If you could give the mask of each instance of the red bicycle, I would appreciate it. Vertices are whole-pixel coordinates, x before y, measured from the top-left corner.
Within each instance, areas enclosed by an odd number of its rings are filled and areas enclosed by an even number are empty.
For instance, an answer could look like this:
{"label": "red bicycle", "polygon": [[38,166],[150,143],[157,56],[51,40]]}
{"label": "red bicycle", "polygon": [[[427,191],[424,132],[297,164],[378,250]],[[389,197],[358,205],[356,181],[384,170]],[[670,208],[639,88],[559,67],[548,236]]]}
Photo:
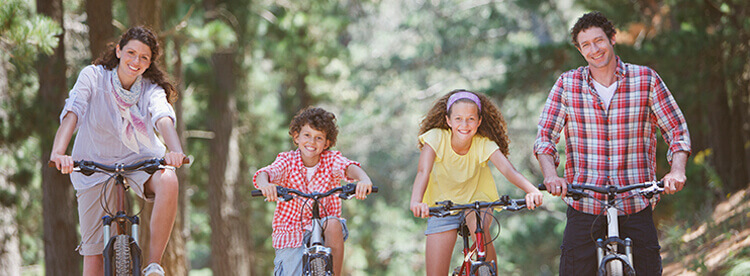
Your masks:
{"label": "red bicycle", "polygon": [[506,210],[517,211],[526,207],[526,203],[525,199],[511,199],[506,195],[493,202],[482,202],[478,201],[473,203],[460,205],[454,205],[452,201],[435,202],[438,206],[429,208],[429,214],[432,216],[442,217],[450,215],[455,211],[466,211],[467,213],[465,217],[474,214],[476,219],[476,231],[475,229],[476,240],[472,245],[470,242],[470,232],[465,219],[461,222],[457,233],[463,238],[463,260],[462,265],[456,268],[452,275],[455,276],[493,276],[497,275],[497,265],[494,261],[490,262],[486,262],[486,245],[490,243],[485,235],[485,231],[482,227],[481,212],[490,212],[489,209],[500,207]]}

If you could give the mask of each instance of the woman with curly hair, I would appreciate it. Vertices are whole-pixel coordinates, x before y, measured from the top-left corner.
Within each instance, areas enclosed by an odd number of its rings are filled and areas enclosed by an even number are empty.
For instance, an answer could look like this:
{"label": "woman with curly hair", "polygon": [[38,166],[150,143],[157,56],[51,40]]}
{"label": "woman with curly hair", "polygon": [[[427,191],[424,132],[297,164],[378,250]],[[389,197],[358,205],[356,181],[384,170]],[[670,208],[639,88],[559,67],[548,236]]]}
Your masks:
{"label": "woman with curly hair", "polygon": [[[421,151],[417,173],[413,186],[410,208],[415,217],[427,218],[429,214],[429,207],[439,201],[450,200],[458,204],[465,204],[477,201],[491,202],[500,199],[488,165],[488,160],[513,184],[526,192],[526,201],[528,209],[533,209],[542,203],[542,193],[512,166],[507,157],[509,140],[506,133],[506,124],[499,109],[484,95],[464,90],[454,90],[438,100],[421,123],[419,142]],[[427,237],[426,248],[426,261],[427,275],[447,275],[459,225],[464,219],[464,213],[443,217],[430,217],[425,232]],[[487,247],[487,262],[494,262],[496,258],[494,248],[490,242]],[[473,239],[476,226],[473,215],[466,218]],[[492,219],[483,219],[485,229],[489,229]],[[482,212],[488,216],[492,212]]]}
{"label": "woman with curly hair", "polygon": [[[132,27],[121,36],[118,44],[110,43],[108,49],[92,64],[82,70],[67,100],[60,116],[61,124],[56,134],[50,159],[63,174],[70,174],[73,170],[73,160],[88,160],[106,164],[123,163],[128,164],[147,159],[163,157],[169,166],[180,167],[185,156],[175,129],[176,115],[169,101],[176,97],[177,92],[157,63],[160,53],[160,47],[153,31],[143,27]],[[178,181],[174,170],[160,170],[151,175],[145,172],[137,172],[127,175],[130,185],[139,196],[155,204],[150,222],[151,236],[149,248],[148,264],[142,275],[164,275],[160,262],[171,232],[176,214],[178,199]],[[77,193],[81,241],[78,252],[84,256],[83,269],[85,275],[103,275],[103,253],[105,245],[103,240],[101,219],[106,213],[100,205],[100,194],[112,195],[113,185],[105,185],[111,178],[103,173],[87,176],[80,174],[71,174],[71,181]],[[65,153],[72,136],[78,130],[71,155]],[[167,147],[157,138],[156,131],[164,138]],[[106,200],[112,202],[115,197],[109,196]]]}

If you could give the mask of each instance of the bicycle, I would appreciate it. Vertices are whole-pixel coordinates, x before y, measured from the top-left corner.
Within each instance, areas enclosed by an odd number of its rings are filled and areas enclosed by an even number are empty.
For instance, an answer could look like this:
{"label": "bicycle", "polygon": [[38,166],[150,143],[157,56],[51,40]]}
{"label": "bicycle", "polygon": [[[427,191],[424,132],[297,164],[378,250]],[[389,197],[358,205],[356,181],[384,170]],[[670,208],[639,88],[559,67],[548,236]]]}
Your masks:
{"label": "bicycle", "polygon": [[493,276],[497,275],[497,265],[494,261],[490,262],[486,261],[486,250],[485,246],[491,241],[485,242],[486,239],[480,214],[482,209],[489,208],[501,207],[506,210],[517,211],[526,207],[526,203],[525,199],[511,199],[506,194],[498,200],[493,202],[483,202],[477,201],[473,203],[460,205],[456,205],[450,200],[436,202],[438,206],[429,208],[429,214],[432,216],[442,217],[450,215],[454,211],[462,211],[467,210],[475,215],[476,221],[476,228],[475,232],[476,240],[471,246],[469,241],[470,235],[465,217],[459,226],[458,233],[463,239],[463,260],[462,265],[454,269],[453,276]]}
{"label": "bicycle", "polygon": [[[130,187],[123,174],[128,172],[143,171],[151,175],[160,169],[174,169],[174,167],[166,165],[164,159],[148,159],[129,165],[116,163],[112,165],[107,165],[87,160],[74,161],[73,171],[89,176],[95,173],[104,173],[115,179],[116,191],[116,209],[114,215],[110,210],[105,201],[104,209],[107,215],[102,217],[103,227],[103,240],[107,242],[103,251],[104,265],[104,272],[106,276],[114,275],[118,276],[130,275],[141,276],[141,252],[138,233],[139,223],[138,214],[129,215],[126,209],[125,194]],[[111,226],[112,222],[116,223],[116,235],[112,236]],[[187,157],[183,160],[183,164],[189,164],[191,160]],[[49,161],[48,167],[57,167],[53,161]],[[131,229],[129,235],[126,226],[130,222]],[[106,197],[106,189],[102,189],[102,197]]]}
{"label": "bicycle", "polygon": [[[323,235],[323,228],[319,208],[320,203],[319,200],[339,192],[338,196],[342,199],[350,199],[354,197],[356,190],[356,184],[351,183],[346,185],[337,187],[322,193],[315,192],[311,193],[305,193],[295,189],[277,186],[277,195],[284,201],[292,200],[296,196],[312,200],[312,228],[310,240],[304,244],[303,267],[303,275],[308,276],[328,276],[333,275],[333,265],[331,251],[330,247],[326,247]],[[254,197],[264,196],[260,190],[255,190],[250,193]],[[378,187],[372,186],[371,192],[376,194]]]}
{"label": "bicycle", "polygon": [[[650,199],[655,195],[664,191],[664,185],[662,181],[652,181],[648,182],[620,187],[614,185],[602,186],[586,185],[568,184],[567,192],[566,196],[576,200],[586,197],[594,198],[593,196],[585,192],[586,190],[606,195],[606,202],[601,202],[606,210],[607,222],[607,234],[606,239],[599,238],[595,241],[597,248],[597,258],[598,264],[597,275],[601,276],[605,275],[609,276],[622,275],[635,276],[635,270],[633,266],[632,241],[629,237],[622,239],[620,236],[616,204],[627,198],[621,198],[618,200],[617,195],[636,189],[642,189],[631,196],[642,195]],[[538,190],[546,190],[545,184],[538,184]],[[618,250],[619,245],[624,247],[624,254],[621,254]]]}

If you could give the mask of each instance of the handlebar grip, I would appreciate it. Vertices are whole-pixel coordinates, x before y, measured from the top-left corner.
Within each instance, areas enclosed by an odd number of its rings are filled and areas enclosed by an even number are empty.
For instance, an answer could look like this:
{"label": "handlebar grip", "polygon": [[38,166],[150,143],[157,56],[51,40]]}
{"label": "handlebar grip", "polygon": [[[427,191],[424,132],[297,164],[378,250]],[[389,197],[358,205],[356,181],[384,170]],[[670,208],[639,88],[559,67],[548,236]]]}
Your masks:
{"label": "handlebar grip", "polygon": [[547,190],[546,185],[542,184],[538,184],[537,187],[540,191],[545,191]]}
{"label": "handlebar grip", "polygon": [[263,196],[263,194],[261,190],[255,190],[251,191],[251,196],[255,197],[262,196]]}
{"label": "handlebar grip", "polygon": [[54,161],[50,160],[48,162],[48,167],[56,168],[56,163]]}
{"label": "handlebar grip", "polygon": [[372,186],[371,189],[371,193],[377,193],[378,191],[378,187],[376,186]]}

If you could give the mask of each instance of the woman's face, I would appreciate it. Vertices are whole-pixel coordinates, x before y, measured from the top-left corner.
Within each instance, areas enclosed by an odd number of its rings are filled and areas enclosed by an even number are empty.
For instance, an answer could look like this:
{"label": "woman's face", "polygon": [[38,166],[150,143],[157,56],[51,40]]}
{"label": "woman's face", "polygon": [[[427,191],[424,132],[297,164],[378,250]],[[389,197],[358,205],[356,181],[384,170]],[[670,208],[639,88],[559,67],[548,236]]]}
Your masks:
{"label": "woman's face", "polygon": [[148,69],[151,64],[152,53],[150,47],[146,44],[138,40],[132,39],[124,47],[120,48],[119,43],[116,47],[116,56],[120,59],[118,71],[122,84],[128,88],[135,81],[136,77],[140,76]]}

